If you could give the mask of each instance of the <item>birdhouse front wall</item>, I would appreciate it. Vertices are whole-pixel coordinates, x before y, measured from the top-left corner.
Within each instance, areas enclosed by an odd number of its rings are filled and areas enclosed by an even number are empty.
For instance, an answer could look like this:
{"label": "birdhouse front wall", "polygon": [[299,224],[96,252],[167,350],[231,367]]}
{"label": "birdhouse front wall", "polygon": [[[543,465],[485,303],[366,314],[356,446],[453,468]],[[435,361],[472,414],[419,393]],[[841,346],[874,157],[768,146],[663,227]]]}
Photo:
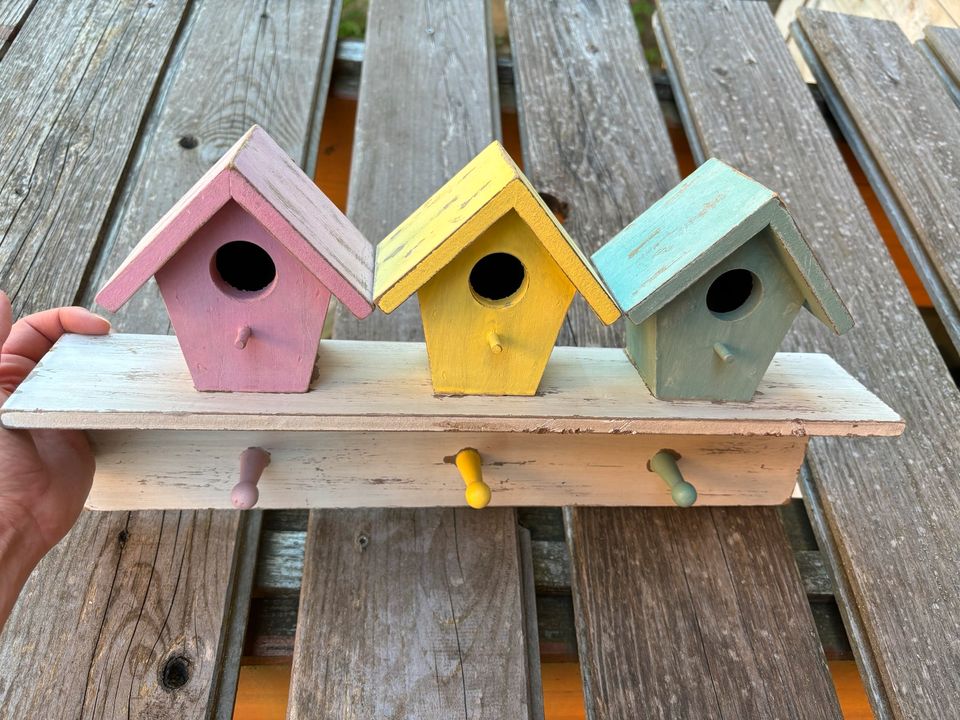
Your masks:
{"label": "birdhouse front wall", "polygon": [[576,289],[531,229],[512,209],[493,224],[418,290],[434,392],[441,394],[531,395],[535,393]]}
{"label": "birdhouse front wall", "polygon": [[726,401],[746,401],[750,400],[804,301],[803,295],[781,259],[777,240],[768,227],[714,267],[660,310],[639,325],[627,321],[627,352],[652,392],[660,399],[708,399]]}
{"label": "birdhouse front wall", "polygon": [[225,204],[155,275],[195,386],[199,390],[254,392],[302,392],[308,389],[331,292],[263,226],[235,202]]}

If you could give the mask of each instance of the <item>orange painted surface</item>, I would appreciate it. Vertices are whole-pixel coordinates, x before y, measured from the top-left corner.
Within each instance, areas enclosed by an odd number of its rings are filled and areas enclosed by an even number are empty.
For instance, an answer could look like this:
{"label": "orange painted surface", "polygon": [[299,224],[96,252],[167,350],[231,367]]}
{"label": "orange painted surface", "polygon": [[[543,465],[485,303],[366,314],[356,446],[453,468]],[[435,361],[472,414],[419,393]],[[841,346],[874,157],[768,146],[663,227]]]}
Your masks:
{"label": "orange painted surface", "polygon": [[544,695],[544,714],[545,720],[581,720],[585,718],[585,712],[582,682],[578,663],[543,663],[542,668],[542,676]]}
{"label": "orange painted surface", "polygon": [[285,720],[291,676],[291,666],[288,662],[283,664],[241,665],[233,720]]}
{"label": "orange painted surface", "polygon": [[870,707],[866,692],[854,661],[832,661],[828,662],[840,703],[843,716],[845,720],[873,720],[874,716]]}
{"label": "orange painted surface", "polygon": [[348,189],[357,106],[356,99],[338,97],[332,93],[328,97],[320,136],[315,181],[320,188],[341,211],[346,212]]}

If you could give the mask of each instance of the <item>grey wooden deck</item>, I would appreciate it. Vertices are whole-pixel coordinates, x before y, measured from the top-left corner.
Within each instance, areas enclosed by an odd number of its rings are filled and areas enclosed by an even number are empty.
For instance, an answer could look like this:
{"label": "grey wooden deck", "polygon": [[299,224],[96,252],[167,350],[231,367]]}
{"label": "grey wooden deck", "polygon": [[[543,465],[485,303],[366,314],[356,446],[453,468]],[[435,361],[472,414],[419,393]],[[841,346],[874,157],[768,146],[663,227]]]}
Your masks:
{"label": "grey wooden deck", "polygon": [[[901,440],[813,442],[802,480],[813,530],[797,504],[780,509],[403,511],[89,513],[34,573],[0,639],[0,718],[230,717],[243,654],[292,656],[291,717],[542,718],[537,662],[579,653],[589,717],[836,718],[840,714],[824,659],[854,653],[878,718],[960,717],[960,621],[957,390],[878,235],[822,110],[800,78],[765,3],[663,2],[658,15],[660,45],[670,73],[652,78],[622,0],[514,0],[507,8],[513,59],[497,64],[485,1],[373,0],[363,54],[348,213],[373,240],[382,236],[500,131],[500,107],[517,106],[525,171],[585,249],[601,245],[680,177],[666,123],[678,116],[698,160],[717,155],[780,191],[850,306],[860,327],[840,340],[804,320],[789,337],[789,349],[827,350],[909,420]],[[249,125],[258,121],[309,171],[314,171],[329,84],[355,85],[359,57],[335,59],[337,0],[243,1],[0,0],[0,282],[20,314],[74,301],[84,305],[143,232]],[[887,25],[810,13],[800,20],[808,51],[818,63],[827,104],[874,181],[955,342],[956,193],[958,35],[934,30],[920,51]],[[413,339],[421,332],[415,304],[397,314],[359,323],[340,316],[334,330],[339,337]],[[122,331],[169,332],[161,301],[150,288],[114,319]],[[617,344],[621,328],[603,329],[577,304],[560,338],[564,344]],[[362,555],[352,551],[358,532],[369,539]]]}

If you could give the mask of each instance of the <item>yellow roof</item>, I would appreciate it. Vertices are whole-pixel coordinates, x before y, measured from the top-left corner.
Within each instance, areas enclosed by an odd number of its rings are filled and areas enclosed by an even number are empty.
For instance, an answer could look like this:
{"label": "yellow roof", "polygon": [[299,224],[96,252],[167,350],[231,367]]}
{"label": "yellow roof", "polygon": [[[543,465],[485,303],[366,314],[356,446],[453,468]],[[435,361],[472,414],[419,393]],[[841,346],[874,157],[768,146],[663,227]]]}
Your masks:
{"label": "yellow roof", "polygon": [[501,145],[495,140],[385,238],[377,247],[374,287],[374,302],[386,313],[391,312],[447,264],[461,251],[507,212],[515,210],[528,225],[565,274],[605,324],[613,323],[621,314],[590,262],[566,232]]}

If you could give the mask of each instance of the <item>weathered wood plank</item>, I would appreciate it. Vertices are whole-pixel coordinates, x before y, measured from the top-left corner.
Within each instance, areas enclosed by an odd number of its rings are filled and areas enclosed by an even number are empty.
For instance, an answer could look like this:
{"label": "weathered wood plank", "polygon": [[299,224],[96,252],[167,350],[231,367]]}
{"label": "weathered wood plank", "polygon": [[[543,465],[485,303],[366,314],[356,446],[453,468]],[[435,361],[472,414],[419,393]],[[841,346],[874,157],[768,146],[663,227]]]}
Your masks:
{"label": "weathered wood plank", "polygon": [[525,633],[520,617],[521,591],[517,533],[513,512],[481,513],[465,508],[443,512],[432,510],[315,511],[310,515],[308,549],[304,572],[289,712],[291,717],[364,718],[398,717],[447,718],[454,707],[462,717],[517,718],[527,716],[527,655],[521,641]]}
{"label": "weathered wood plank", "polygon": [[833,13],[803,11],[798,29],[798,44],[809,57],[808,62],[835,117],[870,180],[955,345],[960,346],[960,263],[955,251],[955,224],[960,221],[960,160],[950,149],[960,143],[960,114],[931,64],[925,61],[895,24]]}
{"label": "weathered wood plank", "polygon": [[934,51],[943,64],[954,78],[960,78],[960,28],[952,27],[929,26],[925,29],[924,38],[927,43]]}
{"label": "weathered wood plank", "polygon": [[917,40],[916,47],[926,56],[953,99],[955,104],[960,105],[960,28],[931,26],[926,28],[924,38]]}
{"label": "weathered wood plank", "polygon": [[[495,138],[500,135],[495,72],[486,4],[475,0],[463,3],[443,2],[374,0],[370,5],[348,197],[348,216],[372,243],[380,241]],[[360,322],[341,309],[336,317],[335,336],[345,338],[389,340],[416,340],[424,338],[417,303],[413,298],[388,316],[378,312]]]}
{"label": "weathered wood plank", "polygon": [[[86,513],[78,526],[35,573],[0,642],[0,677],[4,678],[3,708],[26,708],[10,717],[230,716],[252,575],[249,562],[256,554],[255,527],[237,513],[156,513]],[[245,99],[267,94],[256,117],[271,129],[271,117],[302,158],[306,157],[315,111],[304,111],[299,126],[288,122],[287,96],[298,101],[305,88],[314,88],[321,103],[325,96],[324,40],[334,14],[332,5],[305,3],[266,10],[262,3],[248,3],[242,11],[234,2],[212,2],[194,8],[173,54],[173,59],[118,197],[131,222],[150,224],[203,171],[183,159],[188,149],[175,143],[183,135],[161,136],[156,119],[189,117],[199,123],[214,112],[219,141],[229,143],[252,122],[237,111]],[[89,91],[77,92],[92,117],[116,118],[123,132],[101,141],[125,141],[123,154],[108,166],[90,163],[101,151],[96,143],[65,155],[87,175],[48,185],[66,196],[57,202],[74,213],[63,213],[67,237],[91,240],[76,251],[77,263],[64,265],[60,258],[40,257],[36,270],[63,277],[56,293],[35,301],[44,304],[72,300],[103,216],[93,220],[87,213],[108,203],[127,159],[141,113],[129,98],[131,88],[156,76],[167,49],[149,63],[124,51],[105,54],[114,64],[86,81],[105,88],[103,97]],[[40,3],[0,67],[0,74],[25,44],[41,55],[50,39],[90,38],[95,68],[105,47],[95,42],[118,33],[113,26],[129,12],[125,3],[110,17],[111,4],[98,6],[99,19],[89,28],[56,15],[31,39],[30,33],[40,8],[55,15],[55,3]],[[136,4],[139,25],[116,36],[142,50],[151,47],[159,30],[144,23],[160,12],[170,15],[172,5]],[[166,313],[157,304],[128,319],[131,328],[165,327]],[[50,636],[24,650],[8,638],[28,638],[41,626],[51,628]],[[69,146],[69,134],[57,142],[49,139],[40,154]],[[300,23],[310,25],[319,38],[306,31],[292,38],[285,34]],[[35,152],[41,140],[23,137],[23,155]],[[199,101],[226,87],[232,94],[206,104]],[[46,64],[34,58],[35,66],[21,71],[25,77]],[[168,44],[180,16],[169,18]],[[142,149],[158,147],[145,166]],[[229,68],[232,80],[210,68]],[[304,66],[311,68],[310,81],[304,85]],[[61,100],[70,94],[57,91],[50,95]],[[79,12],[79,3],[69,3],[70,13]],[[74,277],[62,270],[80,268]],[[126,103],[117,109],[105,101]],[[74,119],[68,130],[84,124]],[[44,184],[34,190],[43,197]],[[227,33],[224,18],[232,19]]]}
{"label": "weathered wood plank", "polygon": [[[782,527],[774,510],[736,510],[717,516],[710,511],[573,509],[567,512],[579,649],[589,718],[662,717],[838,717],[839,712],[811,615]],[[625,3],[564,1],[511,3],[510,23],[527,172],[533,182],[563,201],[569,233],[585,247],[595,249],[676,184],[679,175],[636,33]],[[618,342],[614,334],[598,336],[588,317],[572,315],[570,339],[579,342]]]}
{"label": "weathered wood plank", "polygon": [[807,8],[846,13],[891,21],[896,23],[911,40],[919,38],[926,26],[932,24],[956,27],[960,19],[960,3],[955,0],[912,0],[908,3],[897,0],[783,0],[777,7],[775,17],[778,27],[806,81],[813,82],[814,78],[805,62],[801,51],[791,36],[790,28],[798,13]]}
{"label": "weathered wood plank", "polygon": [[0,65],[0,90],[5,96],[0,144],[0,274],[17,314],[73,302],[137,135],[140,123],[184,13],[183,2],[157,3],[87,2],[39,2]]}
{"label": "weathered wood plank", "polygon": [[766,6],[761,3],[722,5],[672,2],[661,7],[664,36],[689,113],[689,129],[705,152],[740,168],[780,192],[799,226],[806,234],[859,325],[840,340],[807,319],[800,319],[787,342],[787,348],[826,350],[904,414],[908,429],[899,439],[884,444],[856,441],[845,445],[826,439],[811,443],[808,459],[816,488],[855,603],[845,609],[854,624],[862,619],[871,647],[854,647],[867,674],[874,660],[890,702],[876,692],[872,703],[878,717],[937,718],[960,701],[960,646],[956,644],[952,618],[960,616],[958,564],[960,491],[954,479],[960,474],[960,396],[905,289],[827,127],[792,62]]}
{"label": "weathered wood plank", "polygon": [[[184,542],[192,527],[180,528],[181,514],[87,514],[31,577],[0,639],[0,703],[5,717],[76,717],[85,711],[111,717],[118,702],[131,711],[165,708],[187,714],[207,705],[221,630],[218,615],[196,611],[193,600],[203,607],[211,598],[178,593],[182,567],[206,569],[215,581],[204,588],[223,588],[228,584],[236,520],[212,526],[209,514],[200,533]],[[21,312],[72,301],[137,133],[137,128],[185,10],[182,4],[168,3],[159,7],[121,3],[70,3],[41,3],[0,65],[4,136],[0,148],[0,175],[6,188],[0,251],[0,282],[17,296]],[[188,684],[172,692],[159,688],[167,662]],[[181,635],[177,628],[187,621],[196,632]],[[120,597],[117,593],[132,585],[140,591]]]}
{"label": "weathered wood plank", "polygon": [[[464,510],[322,512],[311,514],[288,718],[326,717],[525,718],[540,704],[529,695],[537,689],[528,682],[528,652],[521,593],[521,568],[514,510],[491,508],[477,514]],[[369,239],[378,241],[499,134],[492,47],[485,1],[435,2],[424,0],[374,0],[370,6],[350,184],[348,216]],[[334,328],[337,337],[359,339],[414,339],[422,336],[417,305],[408,303],[386,318],[378,313],[357,324],[340,311]],[[360,531],[371,540],[362,554],[353,545]],[[331,565],[336,553],[345,560],[340,566]]]}
{"label": "weathered wood plank", "polygon": [[[151,117],[147,136],[134,160],[126,188],[108,229],[83,295],[84,304],[92,306],[94,296],[154,223],[255,123],[260,124],[281,147],[312,175],[316,160],[318,136],[332,64],[333,40],[339,3],[334,0],[281,4],[250,0],[239,3],[224,0],[200,6],[189,37],[179,52],[177,70],[166,82],[161,95],[163,102]],[[170,322],[153,279],[111,318],[116,330],[169,334]]]}
{"label": "weathered wood plank", "polygon": [[[510,9],[511,27],[521,132],[527,176],[562,220],[566,229],[588,257],[652,203],[680,181],[675,165],[647,161],[649,153],[669,153],[670,142],[664,122],[650,122],[649,109],[658,112],[656,99],[637,38],[626,14],[617,8],[565,2],[556,11],[541,4],[512,3]],[[622,321],[604,328],[582,298],[577,297],[570,310],[557,344],[623,346]],[[618,143],[624,138],[632,139],[602,157],[596,153],[609,144]]]}
{"label": "weathered wood plank", "polygon": [[[64,336],[0,410],[0,416],[7,427],[152,430],[258,431],[451,432],[618,435],[656,434],[791,437],[818,435],[858,436],[899,434],[903,428],[898,416],[827,355],[814,353],[777,353],[764,376],[756,399],[746,403],[718,403],[707,400],[673,403],[654,399],[621,349],[561,347],[555,351],[538,397],[436,396],[431,390],[424,344],[341,340],[324,341],[320,354],[321,378],[307,393],[223,393],[194,391],[176,339],[171,336],[115,334],[101,337]],[[86,389],[83,394],[69,392],[76,384]]]}
{"label": "weathered wood plank", "polygon": [[[268,530],[263,533],[256,570],[255,585],[263,592],[287,592],[299,590],[303,571],[303,558],[306,533],[300,530]],[[556,540],[533,540],[530,544],[532,571],[537,591],[547,594],[560,594],[570,592],[570,565],[568,548],[564,542]],[[819,551],[793,548],[794,557],[803,581],[804,589],[810,601],[826,600],[833,595],[831,580],[824,560]]]}
{"label": "weathered wood plank", "polygon": [[[783,532],[775,511],[646,511],[620,508],[599,513],[581,513],[567,526],[574,563],[572,581],[578,614],[578,641],[591,640],[602,643],[584,669],[587,704],[592,717],[702,717],[707,718],[840,717],[810,614],[787,547],[769,540]],[[618,645],[644,657],[643,663],[625,663],[625,652],[612,652],[611,638],[618,637]],[[589,546],[589,562],[575,561],[585,544]],[[637,596],[634,602],[625,601],[626,587]],[[819,657],[815,663],[798,664],[805,657]],[[811,673],[811,665],[825,668]]]}
{"label": "weathered wood plank", "polygon": [[537,610],[537,602],[534,564],[532,546],[529,530],[519,527],[517,531],[520,550],[522,582],[521,586],[524,621],[524,630],[527,640],[526,675],[528,686],[527,695],[529,699],[529,718],[544,719],[544,701],[542,675],[538,638],[539,632]]}
{"label": "weathered wood plank", "polygon": [[196,513],[166,512],[144,513],[85,513],[66,539],[44,559],[27,584],[0,640],[0,718],[147,717],[204,717],[222,656],[223,606],[232,578],[239,515],[209,511]]}
{"label": "weathered wood plank", "polygon": [[5,50],[5,46],[14,32],[20,27],[34,5],[36,0],[3,0],[0,4],[0,58],[2,58]]}
{"label": "weathered wood plank", "polygon": [[263,447],[273,458],[261,482],[260,507],[339,507],[462,506],[464,487],[450,459],[463,447],[480,451],[485,481],[494,490],[492,505],[674,505],[666,483],[642,463],[666,447],[681,455],[683,476],[696,487],[699,505],[777,505],[790,498],[809,435],[897,435],[904,429],[900,418],[824,354],[778,354],[760,385],[758,398],[751,403],[663,402],[652,397],[622,350],[614,348],[555,348],[541,396],[531,398],[439,397],[432,395],[424,347],[421,343],[327,340],[321,352],[322,384],[303,394],[201,393],[194,391],[175,337],[117,334],[95,339],[69,335],[60,340],[0,411],[0,419],[7,428],[92,430],[98,468],[87,506],[99,510],[230,508],[238,458],[249,446]]}

